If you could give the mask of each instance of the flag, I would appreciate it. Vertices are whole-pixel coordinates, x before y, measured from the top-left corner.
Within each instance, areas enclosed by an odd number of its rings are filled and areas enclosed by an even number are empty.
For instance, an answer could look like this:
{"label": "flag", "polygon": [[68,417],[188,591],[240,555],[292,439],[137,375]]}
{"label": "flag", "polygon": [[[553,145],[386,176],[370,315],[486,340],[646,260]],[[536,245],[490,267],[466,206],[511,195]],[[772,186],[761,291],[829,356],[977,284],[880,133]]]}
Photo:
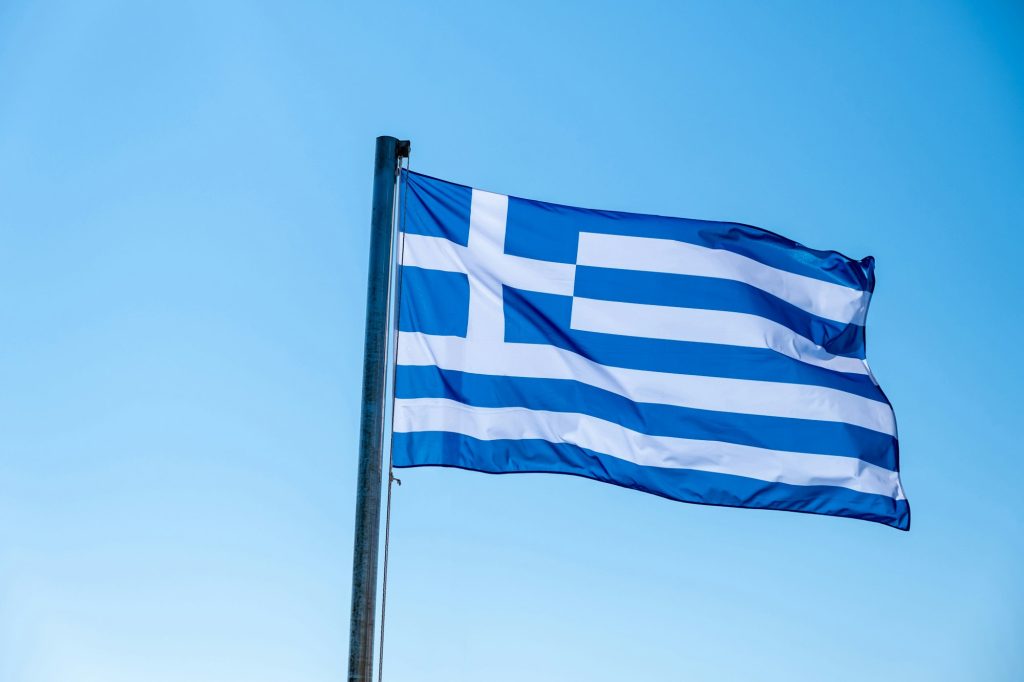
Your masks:
{"label": "flag", "polygon": [[858,518],[908,530],[911,515],[899,478],[897,430],[893,411],[865,360],[865,320],[874,284],[873,259],[853,260],[833,251],[813,250],[771,232],[747,225],[577,208],[495,194],[403,170],[399,281],[400,287],[392,455],[395,467],[444,466],[491,473],[568,473],[690,503],[795,511]]}

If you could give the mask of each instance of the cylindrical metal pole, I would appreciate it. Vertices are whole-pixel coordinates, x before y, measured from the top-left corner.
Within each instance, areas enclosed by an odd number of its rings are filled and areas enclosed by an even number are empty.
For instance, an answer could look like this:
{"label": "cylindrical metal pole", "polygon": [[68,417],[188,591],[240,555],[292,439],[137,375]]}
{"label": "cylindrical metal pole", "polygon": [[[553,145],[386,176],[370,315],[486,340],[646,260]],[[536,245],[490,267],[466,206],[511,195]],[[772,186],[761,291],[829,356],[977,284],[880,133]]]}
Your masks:
{"label": "cylindrical metal pole", "polygon": [[374,177],[364,353],[357,493],[355,520],[348,682],[372,682],[379,539],[380,531],[383,421],[385,412],[385,382],[389,286],[392,246],[392,222],[396,191],[396,176],[399,159],[408,155],[408,143],[389,136],[377,137]]}

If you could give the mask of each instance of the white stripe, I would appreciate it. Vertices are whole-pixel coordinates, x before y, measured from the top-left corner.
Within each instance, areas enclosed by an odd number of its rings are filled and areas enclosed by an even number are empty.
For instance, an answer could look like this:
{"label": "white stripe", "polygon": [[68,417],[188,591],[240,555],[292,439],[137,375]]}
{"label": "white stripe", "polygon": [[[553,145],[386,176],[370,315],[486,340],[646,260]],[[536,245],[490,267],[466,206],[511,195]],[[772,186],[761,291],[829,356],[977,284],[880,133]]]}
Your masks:
{"label": "white stripe", "polygon": [[[573,292],[575,265],[525,258],[502,253],[500,260],[486,259],[486,268],[494,272],[494,278],[516,289],[571,296]],[[481,259],[468,251],[467,247],[457,244],[444,238],[412,234],[404,234],[403,265],[451,272],[472,273],[476,275],[482,264],[477,262]]]}
{"label": "white stripe", "polygon": [[619,335],[771,349],[784,355],[809,364],[841,372],[869,374],[863,360],[832,355],[815,343],[778,323],[759,316],[745,313],[599,300],[577,297],[572,300],[571,329]]}
{"label": "white stripe", "polygon": [[465,258],[463,253],[467,247],[456,244],[444,238],[412,234],[403,234],[401,250],[403,265],[450,272],[457,272],[466,273]]}
{"label": "white stripe", "polygon": [[864,324],[869,293],[778,269],[730,251],[710,248],[674,240],[581,232],[579,236],[577,265],[699,276],[741,281],[767,292],[813,314],[842,323]]}
{"label": "white stripe", "polygon": [[466,260],[469,288],[469,300],[467,337],[481,342],[500,343],[504,336],[504,323],[502,275],[494,266],[501,263],[504,247],[508,201],[507,196],[473,189],[471,199],[468,245],[463,257],[472,254]]}
{"label": "white stripe", "polygon": [[891,408],[885,403],[834,389],[819,386],[658,372],[605,366],[561,348],[539,344],[467,342],[464,338],[428,335],[416,332],[399,332],[398,363],[404,365],[435,365],[443,369],[490,375],[574,380],[613,392],[637,402],[657,403],[717,411],[847,423],[896,436],[895,420]]}
{"label": "white stripe", "polygon": [[898,474],[855,458],[827,455],[786,452],[716,441],[705,441],[643,434],[589,415],[574,413],[540,411],[517,407],[481,408],[442,398],[396,399],[394,417],[395,432],[445,431],[458,433],[484,440],[515,439],[540,439],[555,443],[567,443],[644,466],[694,470],[735,475],[766,481],[800,485],[818,485],[837,486],[861,492],[882,495],[900,500],[904,498],[899,482]]}

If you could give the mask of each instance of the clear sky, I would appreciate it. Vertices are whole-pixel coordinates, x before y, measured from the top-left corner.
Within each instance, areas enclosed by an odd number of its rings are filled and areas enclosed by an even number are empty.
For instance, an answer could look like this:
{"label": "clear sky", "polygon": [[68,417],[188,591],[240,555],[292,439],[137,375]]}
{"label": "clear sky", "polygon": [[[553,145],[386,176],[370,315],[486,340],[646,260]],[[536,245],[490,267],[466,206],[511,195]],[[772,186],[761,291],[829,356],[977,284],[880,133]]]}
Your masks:
{"label": "clear sky", "polygon": [[1014,2],[868,2],[534,3],[166,2],[0,2],[0,678],[3,682],[326,681],[343,680],[347,647],[352,523],[373,142],[378,133],[412,138],[412,169],[499,192],[582,206],[746,222],[772,229],[813,247],[878,258],[878,284],[869,321],[869,360],[896,409],[913,527],[909,533],[846,519],[686,505],[576,478],[532,475],[498,477],[451,470],[405,470],[395,502],[385,678],[416,681],[623,680],[1024,680],[1024,450],[1020,441],[1024,209],[1024,10]]}

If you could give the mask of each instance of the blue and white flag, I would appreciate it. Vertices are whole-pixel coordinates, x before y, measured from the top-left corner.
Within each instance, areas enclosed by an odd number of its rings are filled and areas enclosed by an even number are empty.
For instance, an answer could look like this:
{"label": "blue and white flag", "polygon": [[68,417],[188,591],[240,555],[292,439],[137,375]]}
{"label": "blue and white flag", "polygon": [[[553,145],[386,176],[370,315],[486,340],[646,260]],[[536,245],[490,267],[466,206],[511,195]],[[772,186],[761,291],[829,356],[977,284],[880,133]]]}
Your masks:
{"label": "blue and white flag", "polygon": [[872,258],[856,261],[835,252],[812,250],[768,231],[745,225],[585,209],[509,197],[404,171],[400,284],[401,288],[394,417],[393,462],[395,467],[446,466],[492,473],[540,472],[578,475],[686,502],[856,517],[908,530],[911,515],[899,479],[897,431],[893,411],[866,364],[864,323],[874,283]]}

